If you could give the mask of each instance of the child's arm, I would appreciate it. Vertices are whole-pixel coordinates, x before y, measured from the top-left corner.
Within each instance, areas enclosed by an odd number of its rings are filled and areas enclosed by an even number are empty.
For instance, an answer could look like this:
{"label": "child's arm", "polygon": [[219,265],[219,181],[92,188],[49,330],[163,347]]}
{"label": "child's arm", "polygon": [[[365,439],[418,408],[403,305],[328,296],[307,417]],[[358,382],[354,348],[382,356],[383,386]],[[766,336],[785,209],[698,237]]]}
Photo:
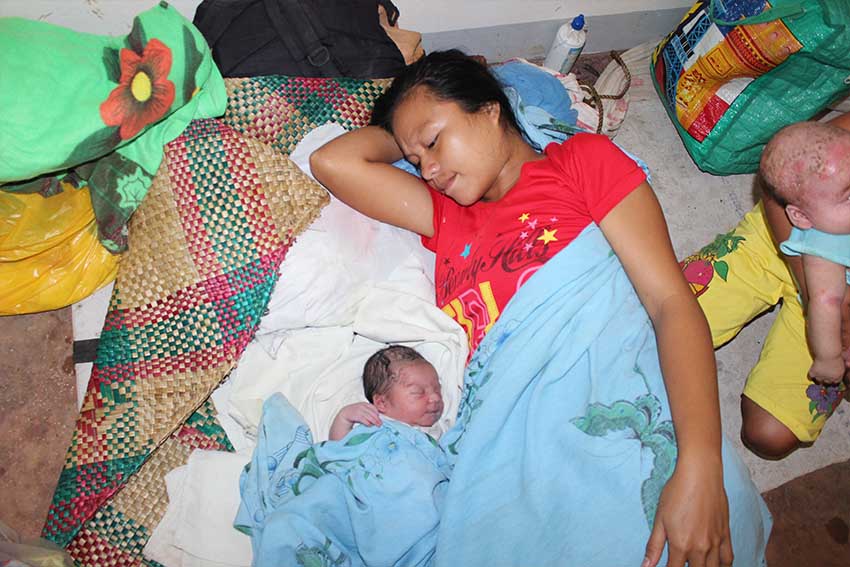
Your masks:
{"label": "child's arm", "polygon": [[348,434],[356,423],[360,423],[366,425],[380,426],[382,424],[378,410],[372,404],[365,402],[361,402],[344,406],[335,418],[330,428],[329,439],[333,441],[341,439]]}
{"label": "child's arm", "polygon": [[707,557],[719,558],[721,564],[731,564],[733,556],[730,537],[728,504],[723,483],[721,448],[722,441],[715,358],[707,322],[677,263],[660,206],[650,186],[643,182],[603,219],[600,226],[624,267],[652,321],[657,339],[661,367],[668,394],[678,446],[677,464],[661,495],[652,532],[646,550],[645,566],[655,566],[659,560],[666,540],[669,546],[669,564],[680,566],[687,560],[692,565],[704,565]]}
{"label": "child's arm", "polygon": [[[779,248],[779,243],[788,239],[791,231],[791,225],[784,208],[765,193],[763,199],[767,222],[776,247]],[[792,273],[805,309],[810,314],[808,289],[806,283],[807,278],[803,266],[803,256],[790,256],[782,254],[782,257]],[[846,355],[850,356],[850,288],[846,288],[843,299],[838,307],[840,316],[841,344],[844,348]],[[850,375],[850,359],[845,357],[845,376]],[[850,113],[841,116],[850,117]],[[812,342],[810,338],[809,342],[811,347]],[[814,375],[810,371],[810,376]]]}
{"label": "child's arm", "polygon": [[801,258],[808,289],[809,300],[807,306],[807,336],[814,361],[809,372],[809,377],[815,382],[827,384],[836,384],[844,378],[845,364],[842,354],[841,331],[841,309],[846,287],[845,267],[817,256],[805,254]]}
{"label": "child's arm", "polygon": [[420,179],[391,165],[404,156],[391,134],[375,126],[368,126],[347,133],[331,141],[314,152],[310,158],[311,171],[319,182],[326,186],[335,196],[353,208],[370,217],[427,236],[433,236],[433,205],[427,189]]}

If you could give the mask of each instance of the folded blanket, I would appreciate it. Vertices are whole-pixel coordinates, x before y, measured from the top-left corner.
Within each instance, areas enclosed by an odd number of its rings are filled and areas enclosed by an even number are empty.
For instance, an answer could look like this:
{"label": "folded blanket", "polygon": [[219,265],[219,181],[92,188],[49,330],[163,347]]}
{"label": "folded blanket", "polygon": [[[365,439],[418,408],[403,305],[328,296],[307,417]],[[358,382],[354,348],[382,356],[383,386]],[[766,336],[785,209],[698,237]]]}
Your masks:
{"label": "folded blanket", "polygon": [[242,502],[234,526],[252,536],[255,567],[286,565],[403,566],[429,566],[433,555],[439,517],[448,479],[449,468],[445,452],[428,435],[395,420],[385,419],[380,427],[357,426],[341,441],[313,444],[310,432],[300,415],[279,393],[265,401],[256,450],[240,479]]}
{"label": "folded blanket", "polygon": [[0,98],[0,180],[2,190],[52,195],[61,191],[60,180],[77,187],[89,186],[101,242],[113,253],[127,249],[127,221],[143,199],[162,160],[164,145],[180,135],[192,119],[220,116],[227,106],[224,82],[200,33],[174,8],[163,2],[135,17],[130,34],[118,37],[82,33],[43,22],[16,18],[0,18],[0,77],[4,78]]}
{"label": "folded blanket", "polygon": [[[514,297],[473,356],[466,370],[464,392],[457,424],[440,439],[454,466],[441,518],[434,564],[438,566],[479,565],[590,566],[641,565],[660,493],[675,467],[677,448],[652,325],[625,272],[598,227],[591,225],[568,247],[539,270]],[[762,565],[772,519],[737,453],[724,441],[724,479],[730,507],[731,526],[736,566]]]}

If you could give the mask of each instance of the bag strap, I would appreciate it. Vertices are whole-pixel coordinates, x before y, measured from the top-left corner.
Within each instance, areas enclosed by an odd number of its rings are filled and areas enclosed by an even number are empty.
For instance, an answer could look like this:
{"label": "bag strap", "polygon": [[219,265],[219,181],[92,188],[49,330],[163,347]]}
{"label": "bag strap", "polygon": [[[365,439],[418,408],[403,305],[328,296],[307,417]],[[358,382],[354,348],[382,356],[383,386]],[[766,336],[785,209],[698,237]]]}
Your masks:
{"label": "bag strap", "polygon": [[756,15],[733,21],[722,20],[716,16],[716,6],[719,0],[710,0],[707,12],[709,19],[714,23],[718,25],[733,27],[741,25],[746,25],[764,23],[799,14],[802,14],[806,12],[805,0],[797,0],[789,2],[774,1],[774,6]]}
{"label": "bag strap", "polygon": [[329,76],[346,76],[346,71],[332,55],[323,41],[328,35],[327,31],[321,23],[320,19],[307,13],[299,0],[263,0],[271,23],[277,34],[295,59],[300,60],[306,59],[312,66],[325,70]]}

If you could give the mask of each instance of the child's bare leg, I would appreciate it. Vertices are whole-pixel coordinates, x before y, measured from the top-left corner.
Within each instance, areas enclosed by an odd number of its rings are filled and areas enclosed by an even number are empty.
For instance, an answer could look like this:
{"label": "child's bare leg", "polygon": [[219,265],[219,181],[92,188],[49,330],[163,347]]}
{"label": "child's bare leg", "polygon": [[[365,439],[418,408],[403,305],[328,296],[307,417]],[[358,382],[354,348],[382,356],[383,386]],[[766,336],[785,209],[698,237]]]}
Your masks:
{"label": "child's bare leg", "polygon": [[765,459],[782,459],[804,444],[800,442],[791,430],[775,417],[746,396],[742,395],[741,400],[742,425],[741,432],[741,439],[745,446],[757,455]]}

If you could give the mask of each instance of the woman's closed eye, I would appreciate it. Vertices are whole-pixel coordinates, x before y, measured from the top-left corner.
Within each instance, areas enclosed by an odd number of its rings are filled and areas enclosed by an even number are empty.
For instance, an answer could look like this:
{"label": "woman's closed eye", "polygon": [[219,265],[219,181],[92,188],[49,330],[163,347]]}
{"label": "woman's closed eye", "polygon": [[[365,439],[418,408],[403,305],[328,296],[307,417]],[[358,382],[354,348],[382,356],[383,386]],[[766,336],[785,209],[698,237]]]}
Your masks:
{"label": "woman's closed eye", "polygon": [[439,137],[439,135],[438,135],[433,138],[433,139],[426,147],[429,149],[433,149],[436,144]]}

